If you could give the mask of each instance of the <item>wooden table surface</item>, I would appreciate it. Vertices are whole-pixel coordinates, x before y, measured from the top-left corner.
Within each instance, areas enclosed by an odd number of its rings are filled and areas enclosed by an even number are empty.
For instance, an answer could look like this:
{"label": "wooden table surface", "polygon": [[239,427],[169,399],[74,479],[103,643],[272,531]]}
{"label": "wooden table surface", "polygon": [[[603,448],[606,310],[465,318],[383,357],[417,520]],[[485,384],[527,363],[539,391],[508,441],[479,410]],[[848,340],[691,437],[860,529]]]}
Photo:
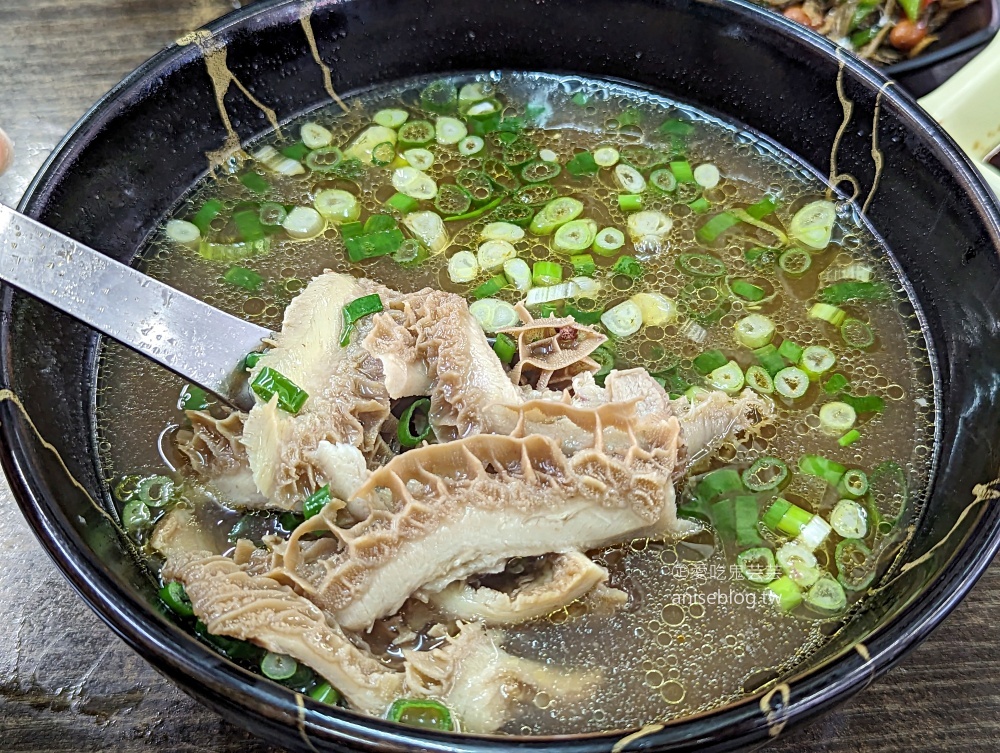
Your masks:
{"label": "wooden table surface", "polygon": [[[5,482],[0,480],[0,695],[0,751],[22,751],[198,751],[256,753],[275,750],[227,723],[164,680],[99,621],[67,586],[22,521]],[[146,58],[182,34],[241,4],[230,0],[0,0],[0,126],[15,140],[15,164],[0,180],[0,203],[15,204],[35,171],[65,132],[90,104]],[[802,731],[794,731],[766,750],[770,753],[914,753],[946,751],[997,751],[1000,747],[1000,564],[996,563],[953,615],[896,669],[843,707]]]}

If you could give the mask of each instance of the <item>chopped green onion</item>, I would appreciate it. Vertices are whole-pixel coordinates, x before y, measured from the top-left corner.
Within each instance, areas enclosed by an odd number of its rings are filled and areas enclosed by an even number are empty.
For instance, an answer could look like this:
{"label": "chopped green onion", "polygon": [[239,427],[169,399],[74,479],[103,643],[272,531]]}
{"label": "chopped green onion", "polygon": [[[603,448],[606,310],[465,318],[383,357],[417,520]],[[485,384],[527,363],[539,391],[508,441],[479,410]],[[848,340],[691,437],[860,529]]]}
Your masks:
{"label": "chopped green onion", "polygon": [[742,473],[741,479],[746,488],[754,492],[770,491],[781,488],[789,477],[787,463],[776,457],[769,456],[760,458]]}
{"label": "chopped green onion", "polygon": [[823,288],[819,295],[821,301],[833,305],[839,305],[853,301],[871,301],[886,300],[892,297],[892,290],[886,285],[879,282],[860,282],[848,281],[834,284]]}
{"label": "chopped green onion", "polygon": [[680,183],[694,183],[695,180],[693,171],[689,161],[674,161],[669,163],[669,167],[676,179]]}
{"label": "chopped green onion", "polygon": [[239,180],[245,187],[254,192],[260,194],[264,194],[269,190],[270,185],[265,178],[255,172],[249,172],[240,176]]}
{"label": "chopped green onion", "polygon": [[715,529],[716,535],[725,543],[733,541],[736,537],[736,523],[734,499],[723,499],[714,503],[709,507],[708,516]]}
{"label": "chopped green onion", "polygon": [[234,213],[232,219],[233,223],[236,227],[241,240],[251,242],[260,240],[264,238],[266,233],[259,217],[259,209],[244,209]]}
{"label": "chopped green onion", "polygon": [[633,295],[631,299],[640,309],[644,324],[650,326],[662,326],[670,324],[677,320],[679,313],[677,302],[658,292],[644,292]]}
{"label": "chopped green onion", "polygon": [[731,291],[739,297],[752,302],[758,302],[762,300],[766,297],[766,291],[762,288],[744,279],[734,279],[730,284]]}
{"label": "chopped green onion", "polygon": [[378,125],[389,128],[397,129],[405,123],[409,117],[409,113],[404,110],[395,108],[388,108],[377,111],[373,117],[373,121]]}
{"label": "chopped green onion", "polygon": [[820,375],[830,370],[836,362],[836,358],[832,351],[826,347],[813,345],[805,348],[802,353],[799,363],[800,368],[807,373],[811,381],[816,381]]}
{"label": "chopped green onion", "polygon": [[385,206],[395,209],[402,214],[407,214],[416,210],[419,206],[419,201],[404,194],[398,192],[385,201]]}
{"label": "chopped green onion", "polygon": [[371,163],[377,166],[384,166],[389,164],[395,160],[396,156],[396,152],[394,143],[387,141],[378,144],[372,149],[371,156]]}
{"label": "chopped green onion", "polygon": [[455,727],[451,714],[447,707],[435,700],[396,699],[391,706],[387,715],[389,721],[407,725],[441,731],[453,731]]}
{"label": "chopped green onion", "polygon": [[298,668],[298,664],[295,659],[287,655],[270,652],[267,652],[261,661],[260,666],[261,672],[270,679],[279,681],[289,679],[294,675]]}
{"label": "chopped green onion", "polygon": [[769,344],[754,350],[754,355],[761,367],[765,370],[768,375],[772,377],[786,367],[785,361],[781,356],[779,350],[773,344]]}
{"label": "chopped green onion", "polygon": [[746,384],[755,391],[761,394],[772,394],[774,391],[774,384],[772,376],[762,366],[752,365],[746,370],[745,377]]}
{"label": "chopped green onion", "polygon": [[600,167],[596,161],[594,155],[590,152],[585,151],[578,153],[566,163],[566,170],[572,175],[576,177],[587,175],[592,175],[598,172]]}
{"label": "chopped green onion", "polygon": [[778,525],[783,519],[786,513],[790,510],[793,505],[789,501],[779,497],[770,505],[763,516],[762,521],[766,527],[774,531],[778,531]]}
{"label": "chopped green onion", "polygon": [[409,166],[396,168],[392,174],[391,181],[395,190],[415,199],[426,200],[434,199],[438,192],[438,186],[434,179],[420,170]]}
{"label": "chopped green onion", "polygon": [[223,279],[228,283],[252,292],[260,289],[263,284],[264,280],[263,276],[251,270],[239,266],[235,266],[228,269],[223,275]]}
{"label": "chopped green onion", "polygon": [[533,160],[522,167],[520,172],[522,179],[529,183],[536,183],[551,180],[560,174],[562,168],[558,163]]}
{"label": "chopped green onion", "polygon": [[612,227],[608,227],[599,231],[596,235],[592,246],[592,250],[602,256],[610,256],[615,254],[624,246],[625,238],[624,234],[621,230]]}
{"label": "chopped green onion", "polygon": [[289,236],[297,240],[306,240],[317,237],[327,228],[326,220],[314,209],[310,207],[294,207],[288,214],[283,222],[282,227]]}
{"label": "chopped green onion", "polygon": [[[614,169],[614,174],[617,183],[626,195],[639,195],[646,189],[646,182],[641,173],[637,170],[629,165],[620,162]],[[622,198],[620,195],[619,204],[621,205]],[[623,211],[629,211],[623,207]]]}
{"label": "chopped green onion", "polygon": [[665,135],[684,137],[690,136],[694,132],[695,128],[691,123],[675,118],[670,118],[665,121],[659,126],[657,130],[660,134]]}
{"label": "chopped green onion", "polygon": [[465,124],[460,120],[450,117],[441,117],[436,120],[435,127],[437,143],[443,145],[456,145],[468,136],[468,130]]}
{"label": "chopped green onion", "polygon": [[599,148],[594,151],[593,155],[595,163],[601,167],[612,167],[617,164],[620,158],[620,154],[616,148],[609,146],[605,146]]}
{"label": "chopped green onion", "polygon": [[857,414],[851,406],[843,402],[835,401],[823,405],[819,410],[820,430],[825,433],[832,435],[841,435],[852,429],[857,419]]}
{"label": "chopped green onion", "polygon": [[491,297],[495,295],[508,285],[508,280],[502,273],[493,277],[480,285],[472,292],[471,297],[476,300]]}
{"label": "chopped green onion", "polygon": [[708,211],[711,207],[711,203],[706,198],[702,196],[690,202],[688,205],[696,214],[702,214]]}
{"label": "chopped green onion", "polygon": [[659,168],[652,172],[649,179],[649,184],[662,193],[671,193],[677,188],[677,180],[673,173],[668,169],[664,168]]}
{"label": "chopped green onion", "polygon": [[262,224],[269,227],[276,227],[280,226],[287,216],[287,210],[283,205],[273,202],[264,202],[260,205],[259,218]]}
{"label": "chopped green onion", "polygon": [[576,276],[592,277],[596,271],[596,265],[592,255],[588,254],[578,254],[570,257],[570,263],[573,269],[573,274]]}
{"label": "chopped green onion", "polygon": [[840,326],[840,330],[841,336],[845,343],[851,347],[863,349],[869,347],[874,344],[875,336],[870,326],[862,321],[855,318],[845,318]]}
{"label": "chopped green onion", "polygon": [[[397,436],[401,445],[409,448],[416,447],[426,440],[433,432],[428,418],[431,402],[429,398],[422,398],[410,404],[403,412],[398,423]],[[418,418],[421,425],[426,424],[423,428],[417,428],[418,433],[414,433],[413,428],[417,427]]]}
{"label": "chopped green onion", "polygon": [[196,246],[201,239],[201,232],[193,222],[188,222],[184,220],[170,220],[167,224],[165,232],[167,237],[175,243],[179,243],[183,246]]}
{"label": "chopped green onion", "polygon": [[789,235],[807,247],[816,250],[821,250],[827,247],[830,243],[833,226],[836,221],[836,207],[833,202],[825,200],[817,200],[806,205],[797,211],[789,225]]}
{"label": "chopped green onion", "polygon": [[730,468],[722,468],[710,472],[701,477],[695,488],[695,494],[699,501],[706,504],[737,491],[743,491],[743,484],[739,472]]}
{"label": "chopped green onion", "polygon": [[465,283],[470,282],[478,276],[479,272],[479,265],[476,256],[471,252],[467,250],[462,250],[453,255],[449,260],[448,265],[448,271],[451,281],[457,283]]}
{"label": "chopped green onion", "polygon": [[463,111],[467,110],[469,106],[478,102],[489,99],[494,93],[494,87],[492,83],[483,81],[478,81],[464,85],[459,92],[459,106]]}
{"label": "chopped green onion", "polygon": [[472,198],[470,194],[460,187],[454,184],[442,184],[438,189],[434,204],[439,213],[446,216],[454,216],[466,213],[472,205]]}
{"label": "chopped green onion", "polygon": [[600,321],[611,334],[616,337],[627,337],[638,331],[642,325],[642,313],[639,307],[630,300],[626,300],[606,311],[601,316]]}
{"label": "chopped green onion", "polygon": [[[529,139],[518,137],[514,137],[509,143],[505,143],[502,149],[501,156],[501,161],[509,168],[516,168],[527,164],[533,160],[537,153],[536,146]],[[526,178],[530,182],[537,182],[537,181]],[[556,168],[562,169],[556,164]],[[541,178],[542,181],[547,178]]]}
{"label": "chopped green onion", "polygon": [[186,384],[181,390],[178,401],[178,409],[186,411],[192,410],[195,411],[204,410],[209,407],[208,393],[202,388],[190,384]]}
{"label": "chopped green onion", "polygon": [[798,543],[788,542],[781,546],[776,553],[776,559],[782,571],[798,585],[803,588],[809,587],[820,578],[820,570],[815,555],[805,547]]}
{"label": "chopped green onion", "polygon": [[212,221],[223,211],[224,207],[223,203],[219,200],[215,199],[211,199],[202,206],[192,219],[192,224],[196,226],[202,235],[206,235],[211,228]]}
{"label": "chopped green onion", "polygon": [[797,364],[801,359],[804,349],[790,340],[783,340],[778,349],[778,353],[793,364]]}
{"label": "chopped green onion", "polygon": [[557,189],[553,186],[548,184],[530,184],[519,189],[513,196],[514,201],[533,207],[542,206],[558,197],[559,193]]}
{"label": "chopped green onion", "polygon": [[560,253],[577,253],[591,248],[597,236],[598,228],[595,221],[588,219],[576,219],[561,225],[555,232],[552,244],[553,250]]}
{"label": "chopped green onion", "polygon": [[851,406],[858,414],[869,413],[883,413],[885,406],[885,401],[880,397],[872,395],[856,397],[846,393],[841,393],[837,399]]}
{"label": "chopped green onion", "polygon": [[849,446],[861,438],[861,434],[857,429],[853,429],[837,439],[839,446],[844,447]]}
{"label": "chopped green onion", "polygon": [[524,229],[514,224],[507,222],[492,222],[483,227],[480,233],[480,237],[485,240],[499,240],[514,243],[523,239],[525,235]]}
{"label": "chopped green onion", "polygon": [[776,578],[777,569],[773,552],[768,547],[755,547],[742,552],[737,555],[737,567],[744,578],[753,583],[764,585],[771,583]]}
{"label": "chopped green onion", "polygon": [[423,109],[440,114],[455,110],[458,105],[458,91],[454,84],[441,78],[430,83],[420,92],[420,101]]}
{"label": "chopped green onion", "polygon": [[643,266],[634,258],[628,255],[619,257],[612,269],[613,274],[621,274],[629,277],[633,279],[638,279],[642,277],[644,273]]}
{"label": "chopped green onion", "polygon": [[331,499],[329,483],[315,490],[303,502],[303,515],[305,519],[309,519],[320,513],[326,505]]}
{"label": "chopped green onion", "polygon": [[392,253],[393,260],[402,266],[407,267],[412,267],[417,265],[426,260],[429,256],[429,252],[425,245],[420,241],[414,238],[404,240],[396,251]]}
{"label": "chopped green onion", "polygon": [[825,574],[808,590],[803,601],[807,607],[820,614],[826,616],[836,615],[846,609],[847,603],[847,598],[843,588],[832,576]]}
{"label": "chopped green onion", "polygon": [[409,166],[422,171],[426,171],[434,165],[435,161],[435,157],[434,153],[424,148],[412,148],[403,152],[401,156]]}
{"label": "chopped green onion", "polygon": [[764,519],[765,525],[777,532],[781,532],[793,537],[798,535],[814,516],[814,514],[779,497],[771,505],[765,514]]}
{"label": "chopped green onion", "polygon": [[830,523],[834,531],[840,536],[846,539],[863,539],[867,534],[868,529],[867,520],[867,512],[861,504],[851,499],[840,499],[830,514]]}
{"label": "chopped green onion", "polygon": [[698,240],[704,243],[710,243],[714,241],[724,232],[738,223],[739,219],[728,212],[721,212],[711,218],[700,227],[695,234]]}
{"label": "chopped green onion", "polygon": [[309,697],[321,703],[329,705],[336,705],[341,699],[340,693],[329,684],[324,682],[308,692]]}
{"label": "chopped green onion", "polygon": [[526,261],[518,258],[509,259],[503,263],[504,274],[514,287],[520,292],[527,292],[532,286],[532,272]]}
{"label": "chopped green onion", "polygon": [[792,248],[783,252],[778,259],[778,264],[782,271],[791,276],[796,277],[805,273],[811,266],[812,260],[810,254],[802,249],[796,248]]}
{"label": "chopped green onion", "polygon": [[[367,259],[396,253],[402,245],[405,239],[398,227],[390,229],[350,236],[344,235],[343,238],[348,258],[352,262],[359,262]],[[412,213],[409,217],[420,213]]]}
{"label": "chopped green onion", "polygon": [[493,347],[493,350],[501,362],[509,365],[518,351],[517,343],[508,335],[504,333],[499,333],[496,337]]}
{"label": "chopped green onion", "polygon": [[835,560],[838,572],[838,581],[847,589],[853,591],[863,590],[871,584],[876,574],[876,560],[870,548],[861,539],[845,539],[837,544],[835,555]]}
{"label": "chopped green onion", "polygon": [[716,277],[724,275],[726,271],[725,265],[717,258],[708,254],[698,253],[684,253],[677,258],[676,265],[683,273],[699,277]]}
{"label": "chopped green onion", "polygon": [[603,313],[603,309],[589,310],[584,310],[579,308],[573,304],[568,302],[565,306],[565,313],[580,324],[591,326],[598,323]]}
{"label": "chopped green onion", "polygon": [[851,469],[846,471],[838,482],[837,487],[838,493],[843,497],[854,499],[862,497],[867,493],[869,486],[867,475],[862,471],[855,469]]}
{"label": "chopped green onion", "polygon": [[782,611],[787,612],[791,611],[801,604],[803,598],[801,590],[797,584],[788,576],[782,576],[771,582],[767,585],[767,590],[770,594],[772,599]]}
{"label": "chopped green onion", "polygon": [[255,367],[259,361],[263,354],[258,352],[251,352],[246,355],[244,359],[244,363],[245,369],[249,370]]}
{"label": "chopped green onion", "polygon": [[589,97],[581,91],[574,94],[571,98],[572,103],[576,105],[581,107],[586,106],[589,101]]}
{"label": "chopped green onion", "polygon": [[806,454],[801,456],[798,462],[799,471],[805,474],[815,476],[823,479],[832,486],[836,486],[847,469],[842,465],[821,456]]}
{"label": "chopped green onion", "polygon": [[308,398],[308,394],[279,372],[265,365],[257,374],[250,386],[253,392],[266,401],[270,401],[274,395],[278,395],[278,405],[281,409],[293,414],[297,414]]}
{"label": "chopped green onion", "polygon": [[280,151],[282,155],[291,159],[291,160],[301,162],[309,153],[311,149],[315,148],[307,145],[303,142],[299,142],[288,146],[283,147]]}
{"label": "chopped green onion", "polygon": [[433,124],[426,120],[415,120],[404,123],[398,130],[398,145],[401,150],[424,147],[434,141],[436,133]]}
{"label": "chopped green onion", "polygon": [[548,261],[535,261],[532,267],[532,281],[534,285],[545,286],[558,284],[562,279],[562,267],[559,263]]}
{"label": "chopped green onion", "polygon": [[775,334],[776,328],[772,320],[760,314],[751,314],[735,322],[734,329],[736,339],[743,345],[752,349],[757,349],[769,344]]}
{"label": "chopped green onion", "polygon": [[356,322],[365,317],[384,310],[383,302],[378,294],[371,294],[354,300],[343,307],[343,329],[340,340],[340,346],[345,347],[349,344],[352,331]]}
{"label": "chopped green onion", "polygon": [[504,197],[498,197],[489,203],[479,208],[463,214],[445,218],[446,222],[461,221],[476,218],[497,207],[502,201]]}
{"label": "chopped green onion", "polygon": [[765,196],[764,198],[746,208],[746,213],[756,219],[760,219],[774,212],[777,207],[777,202],[772,196]]}
{"label": "chopped green onion", "polygon": [[164,585],[159,592],[159,597],[164,604],[176,614],[183,617],[190,617],[194,616],[194,610],[191,602],[182,583],[175,581],[171,581]]}
{"label": "chopped green onion", "polygon": [[513,305],[498,299],[487,298],[470,303],[469,312],[477,321],[485,332],[492,332],[517,325],[519,321],[518,315]]}
{"label": "chopped green onion", "polygon": [[788,367],[777,372],[773,378],[775,389],[779,395],[786,398],[795,399],[802,397],[808,389],[810,383],[808,375],[802,370],[796,367]]}
{"label": "chopped green onion", "polygon": [[779,259],[775,249],[757,247],[744,251],[744,258],[747,263],[757,268],[761,268],[771,266]]}
{"label": "chopped green onion", "polygon": [[733,503],[735,513],[736,543],[741,547],[753,547],[761,544],[762,540],[757,529],[758,515],[757,499],[753,496],[742,495],[734,498]]}
{"label": "chopped green onion", "polygon": [[797,542],[811,551],[819,549],[827,540],[832,530],[831,526],[828,522],[818,515],[814,515],[799,532]]}
{"label": "chopped green onion", "polygon": [[618,197],[618,201],[619,209],[624,212],[635,212],[641,210],[643,205],[643,199],[641,195],[637,194],[620,194]]}
{"label": "chopped green onion", "polygon": [[714,164],[708,163],[703,163],[694,168],[693,172],[694,182],[698,185],[707,190],[713,189],[719,184],[721,177],[720,172]]}
{"label": "chopped green onion", "polygon": [[838,372],[833,374],[823,385],[823,390],[829,394],[835,394],[842,391],[849,386],[849,380],[842,374]]}
{"label": "chopped green onion", "polygon": [[502,268],[506,262],[516,257],[516,249],[510,242],[503,240],[488,240],[480,245],[477,252],[477,259],[480,269],[484,271],[490,271]]}
{"label": "chopped green onion", "polygon": [[706,375],[718,368],[725,366],[729,360],[720,350],[709,350],[694,358],[692,362],[695,369],[702,375]]}
{"label": "chopped green onion", "polygon": [[835,306],[823,303],[815,303],[808,312],[808,317],[820,319],[829,323],[838,328],[844,321],[846,317],[846,312]]}
{"label": "chopped green onion", "polygon": [[292,176],[304,173],[305,169],[300,162],[295,159],[285,156],[272,146],[263,146],[251,156],[271,171],[286,176]]}
{"label": "chopped green onion", "polygon": [[479,136],[476,135],[466,136],[466,137],[458,142],[458,150],[461,155],[466,156],[472,156],[481,152],[485,146],[484,140]]}
{"label": "chopped green onion", "polygon": [[[314,200],[314,207],[321,216],[328,220],[339,224],[356,221],[360,215],[360,205],[355,196],[347,191],[336,189],[325,189],[318,192]],[[387,204],[403,211],[397,203],[393,203],[394,196]]]}
{"label": "chopped green onion", "polygon": [[530,224],[529,228],[531,232],[537,235],[548,235],[553,233],[561,226],[577,218],[583,211],[584,207],[583,203],[573,197],[559,197],[549,202],[535,215]]}
{"label": "chopped green onion", "polygon": [[338,147],[324,147],[313,151],[308,154],[305,159],[307,166],[314,172],[326,173],[331,172],[340,165],[343,160],[343,153]]}
{"label": "chopped green onion", "polygon": [[727,364],[712,371],[707,377],[707,382],[712,388],[724,391],[728,394],[733,395],[739,392],[745,386],[745,377],[743,372],[739,365],[736,361],[729,361]]}

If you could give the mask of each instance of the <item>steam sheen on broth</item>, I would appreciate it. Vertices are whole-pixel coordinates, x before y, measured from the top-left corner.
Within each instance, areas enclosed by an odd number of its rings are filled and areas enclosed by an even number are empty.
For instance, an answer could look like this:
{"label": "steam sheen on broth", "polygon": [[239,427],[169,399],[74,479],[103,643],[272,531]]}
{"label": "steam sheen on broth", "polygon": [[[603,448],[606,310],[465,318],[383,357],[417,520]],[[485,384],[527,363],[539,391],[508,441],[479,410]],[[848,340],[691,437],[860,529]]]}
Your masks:
{"label": "steam sheen on broth", "polygon": [[[485,331],[490,367],[514,373],[505,390],[596,412],[590,393],[626,415],[634,403],[611,394],[625,372],[662,397],[659,417],[679,417],[680,439],[655,436],[652,418],[624,421],[651,455],[680,448],[676,461],[657,460],[676,491],[677,523],[667,500],[657,530],[625,527],[618,541],[577,552],[561,548],[511,557],[459,579],[469,593],[517,594],[535,584],[571,582],[573,567],[603,580],[537,617],[502,624],[503,636],[458,629],[458,618],[426,582],[396,611],[355,626],[349,608],[311,596],[310,578],[280,562],[296,610],[313,597],[345,641],[421,703],[377,711],[405,723],[488,732],[551,734],[628,728],[711,709],[776,683],[815,651],[863,605],[865,591],[893,565],[924,488],[933,429],[933,401],[923,335],[886,252],[849,203],[830,201],[822,180],[760,137],[684,105],[620,84],[539,74],[497,73],[410,81],[357,96],[348,114],[332,108],[311,113],[247,150],[254,156],[204,180],[177,208],[144,255],[145,272],[223,309],[280,332],[284,310],[306,286],[376,295],[387,313],[360,316],[345,350],[363,359],[379,322],[403,326],[404,312],[440,302]],[[106,342],[100,366],[96,421],[106,478],[125,527],[152,574],[201,571],[161,543],[177,520],[208,554],[229,556],[231,578],[265,575],[297,527],[303,558],[329,537],[322,525],[350,527],[368,514],[321,492],[339,485],[305,452],[307,473],[272,492],[261,488],[260,450],[243,448],[256,416],[232,418],[234,443],[191,447],[200,422],[214,429],[228,409],[118,345]],[[164,579],[164,599],[182,623],[234,660],[324,702],[354,706],[319,667],[210,628],[226,623],[205,589]],[[477,433],[510,434],[503,421],[447,436],[432,374],[425,392],[385,400],[387,414],[363,459],[372,474],[426,448],[410,449],[399,441],[432,429],[426,440],[474,442]],[[502,678],[506,697],[482,702],[490,718],[462,710],[463,697],[399,680],[405,667],[425,669],[431,655],[456,683],[467,677],[477,641],[512,659]],[[533,338],[580,351],[561,372],[522,366]],[[700,441],[692,412],[712,399],[730,420]],[[247,375],[262,396],[260,373],[289,346],[289,321],[273,349]],[[520,344],[508,318],[524,300],[537,328]],[[300,418],[271,406],[287,428]],[[574,320],[546,331],[545,317]],[[413,121],[433,123],[428,137]],[[413,420],[396,425],[414,404]]]}

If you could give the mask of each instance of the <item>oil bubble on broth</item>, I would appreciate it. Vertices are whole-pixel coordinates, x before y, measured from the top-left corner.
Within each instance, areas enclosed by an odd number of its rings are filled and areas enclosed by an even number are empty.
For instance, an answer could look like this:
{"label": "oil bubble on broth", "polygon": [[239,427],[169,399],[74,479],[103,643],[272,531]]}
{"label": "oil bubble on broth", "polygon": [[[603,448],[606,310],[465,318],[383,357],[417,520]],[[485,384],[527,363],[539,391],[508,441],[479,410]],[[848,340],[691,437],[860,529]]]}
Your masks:
{"label": "oil bubble on broth", "polygon": [[[456,282],[448,261],[460,250],[478,250],[484,226],[532,186],[543,199],[572,196],[584,205],[578,216],[624,232],[625,244],[606,255],[588,247],[554,252],[552,236],[527,232],[512,245],[529,266],[553,261],[561,269],[558,284],[582,275],[601,283],[533,308],[533,315],[571,316],[611,336],[603,357],[617,369],[642,367],[675,399],[696,399],[705,388],[726,388],[729,377],[757,387],[775,406],[770,420],[732,438],[675,482],[679,514],[701,524],[701,531],[681,541],[638,540],[586,553],[609,572],[608,585],[629,595],[626,605],[610,611],[583,598],[543,618],[505,627],[504,650],[556,666],[602,669],[603,681],[588,698],[565,705],[540,692],[503,725],[502,733],[549,734],[625,729],[716,708],[777,681],[817,651],[864,603],[866,588],[890,569],[905,543],[906,522],[919,511],[930,462],[934,403],[925,340],[887,252],[850,204],[828,202],[827,186],[813,171],[756,134],[679,103],[626,85],[582,78],[507,72],[454,77],[457,87],[479,81],[500,106],[493,121],[469,116],[467,102],[449,113],[484,140],[481,152],[432,141],[433,162],[422,171],[439,186],[453,183],[459,171],[495,172],[489,187],[496,199],[487,211],[447,222],[448,248],[408,267],[390,253],[351,263],[345,251],[344,228],[330,222],[316,237],[297,241],[278,225],[243,227],[232,219],[267,202],[280,208],[311,207],[321,189],[347,190],[356,197],[359,221],[383,213],[408,237],[390,179],[407,162],[390,143],[385,166],[367,166],[356,175],[307,169],[287,177],[254,159],[202,180],[167,219],[195,220],[208,204],[218,211],[200,219],[202,237],[232,248],[252,241],[239,233],[262,233],[267,252],[219,261],[160,232],[141,256],[145,272],[228,312],[278,332],[285,307],[316,276],[327,270],[368,278],[407,294],[429,286],[474,300],[499,271],[480,272],[470,281]],[[108,341],[103,345],[96,412],[104,472],[119,507],[130,505],[143,478],[186,474],[172,437],[185,423],[181,380]],[[298,139],[302,123],[318,124],[330,133],[328,144],[343,147],[372,123],[373,114],[390,108],[406,111],[409,121],[436,118],[419,96],[431,78],[376,88],[349,101],[349,113],[331,105],[283,126],[285,140],[266,137],[246,151],[274,146],[280,158],[304,165],[310,152]],[[235,530],[287,536],[289,525],[278,512],[245,514],[223,499],[202,522],[223,540]],[[634,334],[617,334],[607,313],[641,293],[666,299]],[[809,249],[810,228],[795,227],[813,203],[836,205],[829,243]],[[672,225],[660,244],[630,237],[630,219],[642,210]],[[503,166],[500,156],[527,143],[530,159],[556,175],[531,183],[521,163]],[[165,508],[152,507],[131,532],[154,573],[161,562],[148,547],[148,529]],[[818,577],[847,601],[824,615],[810,597]],[[484,297],[513,305],[526,295],[502,279]],[[754,551],[773,568],[771,585],[747,579]],[[741,330],[752,316],[774,328],[761,342]],[[806,578],[788,559],[791,545],[807,549]],[[850,488],[851,471],[861,471],[868,489]],[[441,210],[431,200],[414,200],[421,210]],[[792,371],[805,377],[799,396]],[[311,678],[300,689],[315,689],[321,678]],[[387,664],[397,660],[387,642]]]}

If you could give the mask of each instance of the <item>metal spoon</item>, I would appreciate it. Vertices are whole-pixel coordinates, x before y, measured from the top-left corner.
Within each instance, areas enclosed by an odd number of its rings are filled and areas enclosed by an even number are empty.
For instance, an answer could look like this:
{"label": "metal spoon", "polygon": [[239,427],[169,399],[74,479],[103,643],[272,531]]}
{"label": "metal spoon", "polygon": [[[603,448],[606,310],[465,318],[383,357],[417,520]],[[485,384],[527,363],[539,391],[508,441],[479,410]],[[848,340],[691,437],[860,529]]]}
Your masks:
{"label": "metal spoon", "polygon": [[55,307],[231,403],[247,409],[248,394],[237,394],[235,378],[246,354],[259,348],[263,339],[272,335],[269,330],[232,316],[118,262],[7,207],[0,204],[0,279]]}

